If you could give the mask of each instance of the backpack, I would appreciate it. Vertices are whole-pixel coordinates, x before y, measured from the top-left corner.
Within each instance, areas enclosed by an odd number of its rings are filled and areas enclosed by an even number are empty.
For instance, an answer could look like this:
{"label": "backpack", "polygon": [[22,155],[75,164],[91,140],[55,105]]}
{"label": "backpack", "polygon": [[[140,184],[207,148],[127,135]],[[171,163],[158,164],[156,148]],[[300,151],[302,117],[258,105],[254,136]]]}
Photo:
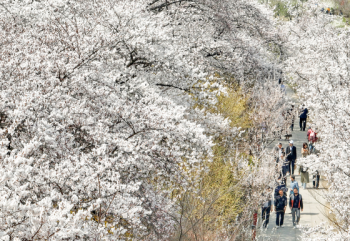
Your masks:
{"label": "backpack", "polygon": [[[308,170],[308,168],[303,168],[305,167],[301,166],[301,173],[306,173]],[[304,170],[305,170],[305,171],[304,172]]]}

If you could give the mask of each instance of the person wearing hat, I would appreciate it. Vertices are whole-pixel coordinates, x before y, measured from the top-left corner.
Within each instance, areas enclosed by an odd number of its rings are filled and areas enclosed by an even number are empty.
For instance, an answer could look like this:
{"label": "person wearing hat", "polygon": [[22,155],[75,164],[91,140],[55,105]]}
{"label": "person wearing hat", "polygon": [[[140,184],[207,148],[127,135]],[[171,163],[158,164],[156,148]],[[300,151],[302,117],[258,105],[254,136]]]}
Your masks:
{"label": "person wearing hat", "polygon": [[289,161],[289,170],[290,174],[294,175],[294,168],[295,162],[297,158],[297,153],[296,148],[293,144],[293,140],[290,140],[289,145],[286,149],[287,160]]}

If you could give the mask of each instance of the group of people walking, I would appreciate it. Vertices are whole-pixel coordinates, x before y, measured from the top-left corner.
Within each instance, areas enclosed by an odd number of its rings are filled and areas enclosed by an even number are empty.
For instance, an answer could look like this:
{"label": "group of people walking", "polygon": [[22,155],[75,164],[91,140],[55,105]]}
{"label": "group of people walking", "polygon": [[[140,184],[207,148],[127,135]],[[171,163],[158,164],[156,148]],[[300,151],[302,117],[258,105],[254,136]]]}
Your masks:
{"label": "group of people walking", "polygon": [[[291,174],[291,189],[289,197],[289,206],[292,216],[293,228],[296,228],[296,225],[298,225],[300,220],[300,211],[303,211],[303,201],[302,196],[299,192],[299,188],[298,184],[295,180],[295,176]],[[278,228],[283,227],[284,217],[286,211],[287,205],[287,197],[285,183],[283,188],[283,184],[279,189],[277,189],[279,195],[274,196],[274,203],[276,215],[276,227]],[[265,223],[268,222],[265,217]],[[266,228],[266,226],[268,224],[264,224]]]}
{"label": "group of people walking", "polygon": [[295,162],[297,158],[297,152],[296,148],[293,144],[293,140],[289,140],[289,146],[288,146],[285,151],[281,143],[278,144],[275,149],[275,158],[277,166],[280,163],[282,167],[282,176],[286,176],[292,174],[294,174],[295,166]]}
{"label": "group of people walking", "polygon": [[263,227],[266,229],[269,222],[270,212],[275,210],[276,216],[276,228],[282,228],[283,226],[285,213],[288,205],[292,216],[293,229],[299,224],[300,218],[300,212],[303,211],[303,200],[302,196],[299,192],[299,187],[298,183],[295,179],[294,175],[290,176],[291,181],[290,185],[289,202],[287,198],[287,193],[288,189],[286,187],[286,177],[283,177],[279,184],[275,189],[274,199],[273,203],[271,199],[265,202],[262,208],[262,213]]}
{"label": "group of people walking", "polygon": [[[294,172],[297,166],[296,164],[297,158],[297,149],[294,145],[293,140],[290,140],[286,149],[284,149],[282,143],[278,143],[274,149],[274,153],[276,162],[276,169],[278,178],[275,189],[273,201],[272,198],[267,200],[263,205],[262,210],[263,227],[266,228],[269,222],[270,211],[276,211],[276,224],[277,228],[283,227],[284,218],[287,207],[289,206],[292,216],[293,228],[296,228],[300,220],[300,212],[303,211],[303,198],[299,191],[299,185],[295,178]],[[314,144],[317,140],[317,134],[310,126],[307,132],[308,143],[304,142],[301,148],[301,156],[304,158],[311,154],[314,149]],[[309,172],[308,168],[298,164],[298,170],[301,177],[301,185],[305,190],[308,182],[309,184]],[[299,114],[300,122],[299,120],[300,131],[305,131],[308,112],[307,108],[303,108]],[[313,187],[318,189],[320,177],[317,171],[313,175]],[[288,196],[288,189],[286,186],[287,177],[290,176],[290,182],[289,199]],[[289,127],[293,130],[293,125]],[[294,118],[292,123],[294,124]]]}
{"label": "group of people walking", "polygon": [[[283,143],[279,143],[274,150],[275,154],[276,164],[277,169],[282,165],[282,171],[277,170],[279,176],[275,190],[274,201],[274,210],[276,213],[276,224],[277,228],[283,227],[284,216],[287,208],[288,204],[291,211],[294,229],[298,225],[300,218],[300,211],[303,211],[303,202],[301,194],[299,192],[299,185],[295,178],[294,174],[296,165],[297,155],[297,149],[294,145],[293,139],[292,141],[291,139],[285,151],[282,144]],[[287,194],[288,190],[286,184],[287,176],[290,176],[290,184],[289,201],[287,201]],[[267,227],[268,221],[266,217],[266,213],[263,212],[264,227]],[[302,156],[306,156],[302,147]],[[300,167],[299,170],[300,173]]]}

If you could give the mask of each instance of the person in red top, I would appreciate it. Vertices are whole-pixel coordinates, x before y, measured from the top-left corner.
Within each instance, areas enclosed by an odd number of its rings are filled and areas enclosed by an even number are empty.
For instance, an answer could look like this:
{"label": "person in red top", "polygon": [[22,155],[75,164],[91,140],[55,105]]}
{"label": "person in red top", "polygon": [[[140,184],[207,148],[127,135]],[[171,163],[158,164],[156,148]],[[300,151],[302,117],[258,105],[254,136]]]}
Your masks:
{"label": "person in red top", "polygon": [[312,130],[311,127],[309,127],[307,132],[307,136],[309,143],[310,141],[310,134]]}
{"label": "person in red top", "polygon": [[309,142],[309,146],[310,154],[313,150],[314,152],[314,146],[313,144],[318,140],[316,131],[312,130],[312,129],[310,126],[307,133],[308,140]]}
{"label": "person in red top", "polygon": [[312,130],[311,126],[310,128],[309,126],[307,134],[308,140],[309,142],[314,143],[316,142],[318,138],[317,139],[317,135],[316,131]]}
{"label": "person in red top", "polygon": [[317,142],[317,135],[316,131],[315,131],[311,129],[311,131],[309,137],[312,144],[315,144],[313,143]]}

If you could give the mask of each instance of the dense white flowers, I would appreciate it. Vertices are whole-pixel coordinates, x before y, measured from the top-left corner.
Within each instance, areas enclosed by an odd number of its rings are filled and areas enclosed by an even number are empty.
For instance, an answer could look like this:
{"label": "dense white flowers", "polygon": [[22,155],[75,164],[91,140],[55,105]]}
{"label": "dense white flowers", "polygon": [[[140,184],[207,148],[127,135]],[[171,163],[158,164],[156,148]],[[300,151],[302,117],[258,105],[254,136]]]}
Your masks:
{"label": "dense white flowers", "polygon": [[[0,235],[3,240],[16,240],[109,239],[113,240],[126,238],[161,239],[171,235],[175,228],[176,212],[174,202],[171,197],[175,187],[185,189],[189,188],[187,171],[196,167],[203,160],[211,160],[212,135],[223,133],[231,138],[240,132],[230,128],[228,120],[217,114],[208,113],[199,108],[194,108],[197,101],[205,107],[216,102],[217,94],[225,91],[217,72],[234,76],[234,80],[246,89],[254,86],[251,96],[274,109],[284,106],[278,100],[281,94],[274,89],[263,89],[265,79],[272,76],[273,56],[269,51],[278,41],[273,30],[268,30],[271,24],[261,11],[261,5],[248,1],[202,1],[190,2],[110,0],[97,1],[67,0],[21,1],[5,0],[0,3],[0,178]],[[275,124],[272,118],[262,113],[255,121],[271,125]],[[269,96],[257,95],[261,91]],[[257,112],[264,106],[256,106]]]}
{"label": "dense white flowers", "polygon": [[335,23],[341,18],[325,14],[320,11],[321,6],[317,5],[318,1],[309,1],[302,7],[302,13],[289,22],[285,23],[282,28],[290,50],[290,57],[285,63],[289,79],[297,88],[299,95],[309,109],[309,123],[311,122],[320,139],[316,146],[320,153],[316,156],[309,156],[304,164],[310,168],[310,172],[317,170],[326,178],[330,186],[328,191],[325,195],[335,222],[333,228],[326,227],[311,229],[305,233],[305,238],[313,240],[344,240],[349,239],[349,184],[350,180],[349,149],[350,126],[349,115],[350,106],[349,93],[349,62],[348,57],[350,53],[348,42],[350,33],[349,28],[335,27]]}

